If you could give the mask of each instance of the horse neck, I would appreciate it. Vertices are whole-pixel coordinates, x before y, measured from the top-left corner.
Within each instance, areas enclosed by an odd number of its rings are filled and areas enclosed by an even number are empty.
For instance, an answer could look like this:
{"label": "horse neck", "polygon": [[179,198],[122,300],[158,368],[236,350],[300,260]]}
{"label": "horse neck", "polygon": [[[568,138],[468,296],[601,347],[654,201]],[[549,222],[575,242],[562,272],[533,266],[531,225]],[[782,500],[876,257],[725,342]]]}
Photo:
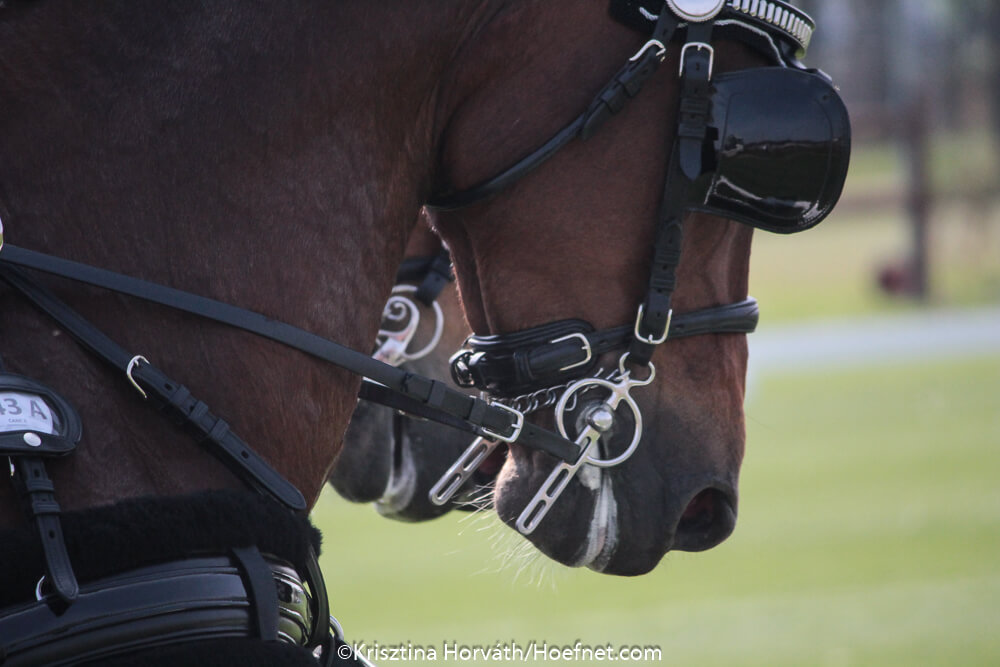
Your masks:
{"label": "horse neck", "polygon": [[[448,45],[431,47],[430,16],[383,16],[367,2],[239,3],[239,10],[209,10],[196,3],[147,3],[130,0],[94,8],[64,1],[28,6],[0,25],[0,209],[8,242],[109,268],[259,311],[365,351],[369,348],[405,242],[428,184],[435,123],[434,83],[451,55]],[[311,499],[318,496],[352,409],[359,379],[275,344],[156,307],[62,282],[51,282],[61,296],[114,339],[183,382]],[[83,416],[85,436],[74,455],[49,465],[64,508],[84,507],[138,495],[180,493],[239,484],[231,474],[146,408],[123,378],[115,377],[8,289],[1,289],[2,354],[9,370],[34,377],[67,396]],[[9,489],[0,484],[0,525],[17,521]]]}

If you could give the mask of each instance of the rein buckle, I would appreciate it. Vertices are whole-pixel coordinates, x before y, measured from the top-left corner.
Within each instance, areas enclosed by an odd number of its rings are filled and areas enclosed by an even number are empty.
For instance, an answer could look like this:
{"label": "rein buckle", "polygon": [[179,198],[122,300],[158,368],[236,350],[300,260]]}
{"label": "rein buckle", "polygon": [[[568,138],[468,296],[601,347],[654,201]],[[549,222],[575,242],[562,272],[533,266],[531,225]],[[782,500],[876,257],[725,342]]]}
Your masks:
{"label": "rein buckle", "polygon": [[509,444],[514,442],[519,438],[525,422],[525,418],[523,413],[502,403],[495,401],[490,401],[490,405],[501,409],[514,415],[515,421],[513,425],[513,431],[511,435],[505,435],[495,432],[484,426],[479,427],[479,432],[483,437],[504,442]]}

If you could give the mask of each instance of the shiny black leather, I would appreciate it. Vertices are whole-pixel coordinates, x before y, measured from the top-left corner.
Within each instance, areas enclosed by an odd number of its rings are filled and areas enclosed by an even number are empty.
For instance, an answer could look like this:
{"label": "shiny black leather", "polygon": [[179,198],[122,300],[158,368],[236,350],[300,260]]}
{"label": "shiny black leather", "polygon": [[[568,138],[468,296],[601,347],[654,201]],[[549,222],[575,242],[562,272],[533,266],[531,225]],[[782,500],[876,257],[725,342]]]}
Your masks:
{"label": "shiny black leather", "polygon": [[[509,398],[590,375],[604,353],[628,348],[633,335],[633,325],[597,330],[589,323],[577,318],[548,323],[516,332],[485,336],[471,335],[463,349],[451,358],[452,378],[459,386],[476,387],[497,396]],[[757,301],[751,297],[742,301],[676,315],[671,320],[667,339],[673,339],[715,333],[747,334],[755,331],[759,314]]]}
{"label": "shiny black leather", "polygon": [[[48,598],[0,610],[0,663],[7,667],[71,665],[138,651],[149,647],[226,637],[280,640],[305,646],[316,624],[325,629],[326,617],[312,617],[309,602],[297,588],[285,582],[301,580],[289,565],[272,559],[266,563],[254,549],[243,549],[254,554],[264,567],[266,580],[257,589],[267,591],[269,600],[253,590],[255,586],[240,559],[229,556],[197,557],[145,567],[84,584],[76,603],[57,614]],[[261,617],[268,616],[271,636],[261,636]]]}
{"label": "shiny black leather", "polygon": [[820,73],[792,68],[770,67],[745,70],[718,75],[713,78],[710,145],[704,147],[709,159],[703,161],[705,169],[692,185],[689,209],[725,217],[771,232],[792,233],[809,229],[824,219],[838,201],[846,178],[851,146],[851,133],[847,109],[830,81]]}

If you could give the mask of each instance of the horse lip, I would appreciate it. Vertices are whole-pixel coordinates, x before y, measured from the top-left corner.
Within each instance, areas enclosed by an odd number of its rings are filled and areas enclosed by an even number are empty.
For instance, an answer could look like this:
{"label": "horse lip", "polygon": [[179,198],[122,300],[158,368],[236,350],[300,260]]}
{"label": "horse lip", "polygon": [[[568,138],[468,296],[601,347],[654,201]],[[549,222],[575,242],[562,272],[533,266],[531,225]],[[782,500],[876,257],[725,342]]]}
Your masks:
{"label": "horse lip", "polygon": [[[619,532],[617,516],[617,505],[612,484],[613,475],[600,468],[588,465],[583,467],[570,482],[578,494],[575,499],[578,504],[572,513],[573,533],[579,537],[566,542],[565,525],[559,530],[559,520],[550,515],[543,520],[536,531],[525,537],[550,558],[568,567],[585,567],[601,572],[612,559],[619,544]],[[542,455],[514,444],[507,453],[507,465],[518,460],[527,462],[536,479],[516,476],[507,480],[517,486],[516,491],[507,483],[499,483],[494,491],[495,505],[504,523],[513,528],[517,519],[542,483],[551,472],[546,466],[552,464],[552,460],[543,460]],[[569,499],[562,495],[553,509],[565,511]],[[509,498],[508,509],[502,509],[504,503],[500,496]],[[589,509],[589,521],[585,514]]]}

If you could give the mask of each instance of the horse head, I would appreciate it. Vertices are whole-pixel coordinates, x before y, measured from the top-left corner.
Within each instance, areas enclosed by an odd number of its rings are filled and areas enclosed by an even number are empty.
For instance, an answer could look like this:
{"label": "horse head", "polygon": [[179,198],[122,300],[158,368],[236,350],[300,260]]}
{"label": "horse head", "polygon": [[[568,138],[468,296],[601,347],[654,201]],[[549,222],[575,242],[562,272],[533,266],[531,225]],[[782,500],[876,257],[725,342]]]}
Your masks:
{"label": "horse head", "polygon": [[[567,31],[562,3],[525,3],[497,16],[466,56],[473,72],[489,71],[496,85],[471,85],[451,120],[443,147],[438,188],[457,195],[443,196],[433,223],[452,249],[467,317],[481,345],[456,358],[455,375],[488,390],[522,412],[553,406],[530,417],[569,433],[588,454],[571,466],[513,443],[497,478],[494,499],[499,516],[556,561],[618,575],[650,571],[669,550],[701,551],[721,543],[734,530],[738,503],[738,476],[745,449],[743,403],[747,355],[745,335],[756,322],[756,303],[747,300],[752,225],[786,232],[794,229],[712,206],[685,206],[675,173],[688,172],[688,158],[709,170],[724,162],[723,152],[709,156],[706,141],[730,142],[729,127],[712,119],[691,148],[677,137],[697,124],[699,89],[693,82],[701,74],[706,90],[728,86],[726,75],[787,62],[754,44],[736,38],[720,24],[710,46],[697,16],[687,24],[686,46],[649,41],[626,25],[610,20],[603,2],[573,7],[573,29]],[[582,109],[592,110],[614,95],[615,117],[583,141],[569,142],[546,162],[504,189],[490,187],[490,178],[557,134]],[[666,63],[625,106],[621,102],[635,93],[600,86],[609,79],[631,77],[629,66],[647,56],[649,49],[659,50]],[[578,349],[562,369],[586,365],[589,373],[555,381],[527,381],[557,343]],[[619,327],[634,340],[597,354],[582,331],[610,331]],[[662,313],[660,331],[645,333],[649,309],[665,293],[671,311]],[[736,322],[673,334],[695,319],[717,320],[735,312]],[[529,36],[515,53],[504,47],[513,33]],[[469,188],[489,193],[486,201],[467,202]],[[831,150],[839,155],[838,171],[846,165],[843,144]],[[738,138],[725,150],[741,151]],[[657,17],[647,11],[642,18],[653,24]]]}
{"label": "horse head", "polygon": [[[354,502],[374,502],[376,510],[383,516],[405,521],[427,520],[446,513],[454,504],[431,503],[428,492],[440,476],[468,445],[471,435],[422,420],[408,417],[397,410],[360,400],[344,438],[344,445],[331,473],[330,482],[340,495]],[[469,333],[453,282],[450,256],[428,225],[426,214],[422,213],[420,221],[411,233],[403,264],[397,274],[397,283],[383,313],[383,327],[376,342],[374,357],[420,374],[435,377],[446,373],[451,352],[461,346]]]}

